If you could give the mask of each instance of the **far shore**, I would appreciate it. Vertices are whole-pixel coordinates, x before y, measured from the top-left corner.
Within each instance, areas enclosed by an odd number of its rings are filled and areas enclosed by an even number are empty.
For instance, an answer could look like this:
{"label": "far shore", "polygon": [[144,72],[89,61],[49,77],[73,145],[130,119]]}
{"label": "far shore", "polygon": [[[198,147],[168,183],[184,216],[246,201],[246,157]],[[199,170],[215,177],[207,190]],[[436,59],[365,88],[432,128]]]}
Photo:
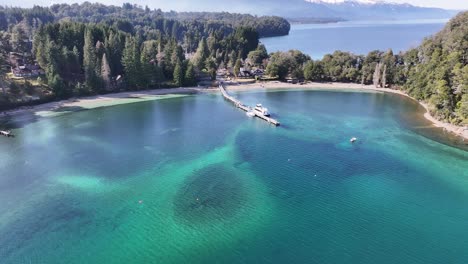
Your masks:
{"label": "far shore", "polygon": [[[14,116],[26,114],[36,114],[42,112],[58,111],[75,108],[90,109],[100,107],[129,103],[152,100],[163,98],[169,95],[182,95],[193,94],[201,92],[217,92],[217,88],[207,89],[192,87],[190,88],[179,88],[161,89],[138,91],[132,91],[85,97],[75,98],[27,107],[22,107],[15,109],[2,112],[0,117],[9,116]],[[345,90],[349,89],[353,90],[386,92],[401,95],[413,99],[422,105],[426,110],[424,117],[430,121],[436,126],[444,129],[468,140],[468,127],[458,126],[440,121],[431,116],[427,104],[418,101],[408,95],[403,91],[386,88],[377,88],[372,85],[365,85],[350,83],[336,83],[332,82],[326,83],[307,83],[302,85],[273,81],[272,82],[256,83],[236,85],[229,85],[227,88],[234,91],[252,91],[265,89],[270,90],[280,89],[303,90],[311,89],[313,90],[328,89]]]}

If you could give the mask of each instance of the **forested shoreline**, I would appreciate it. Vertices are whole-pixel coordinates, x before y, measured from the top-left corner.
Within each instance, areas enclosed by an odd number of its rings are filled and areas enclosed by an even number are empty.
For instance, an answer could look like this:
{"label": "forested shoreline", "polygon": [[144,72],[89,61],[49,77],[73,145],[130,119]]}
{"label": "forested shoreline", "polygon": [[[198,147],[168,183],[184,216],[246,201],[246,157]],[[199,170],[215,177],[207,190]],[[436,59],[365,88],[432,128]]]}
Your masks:
{"label": "forested shoreline", "polygon": [[[157,8],[153,10],[129,4],[120,7],[86,3],[69,5],[68,4],[54,5],[49,8],[35,6],[30,9],[0,7],[0,44],[2,72],[2,103],[0,108],[5,109],[30,103],[23,98],[35,98],[35,103],[40,102],[87,95],[120,91],[196,85],[199,80],[215,80],[217,68],[232,67],[239,61],[245,60],[249,52],[257,48],[260,36],[268,36],[288,34],[290,26],[285,19],[277,17],[259,17],[248,15],[224,13],[189,13],[163,12]],[[34,69],[34,78],[30,78],[32,74],[28,69]]]}
{"label": "forested shoreline", "polygon": [[121,6],[112,6],[96,3],[85,2],[81,4],[55,4],[49,7],[34,6],[33,8],[23,8],[0,6],[0,30],[6,31],[19,24],[23,26],[26,34],[32,34],[42,25],[53,22],[58,22],[69,21],[87,23],[102,23],[109,26],[115,26],[124,31],[130,31],[133,27],[138,28],[151,27],[149,28],[158,29],[167,33],[176,30],[179,38],[190,38],[190,25],[203,25],[207,27],[220,28],[229,32],[238,27],[249,27],[253,28],[258,32],[260,37],[266,37],[288,35],[290,28],[290,24],[286,19],[276,16],[256,16],[248,14],[242,14],[223,12],[174,12],[176,11],[165,12],[160,9],[152,9],[134,4],[126,3]]}
{"label": "forested shoreline", "polygon": [[325,55],[322,60],[313,60],[308,56],[299,51],[277,52],[270,54],[267,73],[271,75],[277,76],[281,79],[292,78],[318,82],[337,82],[366,84],[402,90],[417,100],[424,101],[429,105],[433,116],[440,120],[455,124],[468,125],[468,12],[462,12],[447,23],[444,29],[434,36],[426,38],[418,47],[395,55],[392,50],[384,51],[373,51],[366,55],[357,55],[343,51],[335,51],[334,53]]}
{"label": "forested shoreline", "polygon": [[[338,82],[368,84],[402,90],[417,99],[429,103],[431,114],[438,119],[455,124],[468,124],[468,12],[463,12],[451,20],[441,32],[424,40],[419,47],[395,55],[392,50],[384,51],[373,51],[366,55],[358,55],[343,51],[325,55],[322,60],[314,60],[300,51],[276,52],[269,54],[263,45],[259,44],[260,34],[289,33],[289,24],[280,18],[220,13],[188,13],[164,12],[125,3],[122,7],[85,3],[80,5],[54,5],[49,8],[37,7],[30,9],[0,8],[0,43],[3,91],[0,106],[5,109],[25,104],[11,100],[38,91],[43,91],[35,103],[72,97],[121,91],[188,86],[193,86],[204,80],[208,83],[216,79],[217,71],[221,69],[236,79],[244,71],[264,69],[268,79],[295,79],[319,82]],[[12,54],[25,63],[34,64],[45,72],[35,79],[25,78],[20,81],[5,77],[12,67]],[[9,93],[4,92],[7,86]]]}

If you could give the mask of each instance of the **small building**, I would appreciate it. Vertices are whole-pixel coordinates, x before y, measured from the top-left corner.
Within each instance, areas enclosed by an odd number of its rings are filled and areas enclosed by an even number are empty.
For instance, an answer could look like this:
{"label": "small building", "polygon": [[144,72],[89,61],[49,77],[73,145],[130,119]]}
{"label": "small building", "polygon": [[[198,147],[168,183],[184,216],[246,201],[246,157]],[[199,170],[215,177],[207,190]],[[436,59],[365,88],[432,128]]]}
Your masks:
{"label": "small building", "polygon": [[251,71],[251,75],[254,76],[262,77],[264,74],[264,70],[258,69],[253,70]]}
{"label": "small building", "polygon": [[26,65],[21,65],[16,67],[12,67],[12,72],[15,77],[37,77],[37,76],[45,74],[44,70],[38,65],[36,64],[33,65],[29,64],[24,64]]}

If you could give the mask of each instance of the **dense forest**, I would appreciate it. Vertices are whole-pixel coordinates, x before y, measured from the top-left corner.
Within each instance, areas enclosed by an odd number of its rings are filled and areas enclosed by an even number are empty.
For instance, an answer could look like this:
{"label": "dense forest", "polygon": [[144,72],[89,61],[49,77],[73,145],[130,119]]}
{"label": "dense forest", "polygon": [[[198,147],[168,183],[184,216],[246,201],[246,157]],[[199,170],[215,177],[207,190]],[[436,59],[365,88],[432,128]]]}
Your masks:
{"label": "dense forest", "polygon": [[216,76],[216,71],[220,65],[233,65],[237,60],[246,58],[248,53],[256,48],[258,44],[258,33],[251,28],[241,27],[236,28],[233,32],[226,35],[223,30],[210,29],[193,27],[191,32],[202,36],[189,60],[186,56],[188,47],[182,44],[172,35],[150,28],[126,32],[118,28],[100,24],[73,22],[51,23],[39,28],[35,35],[33,43],[33,51],[38,63],[45,71],[49,87],[57,97],[64,98],[74,95],[81,95],[106,92],[117,90],[136,90],[160,87],[163,82],[165,87],[172,86],[188,86],[195,85],[195,75],[206,74],[210,79],[214,80]]}
{"label": "dense forest", "polygon": [[289,77],[321,82],[327,81],[372,84],[378,87],[389,87],[403,90],[416,99],[427,102],[431,109],[432,114],[439,119],[456,124],[468,124],[468,12],[462,12],[449,22],[442,31],[432,37],[426,38],[421,45],[404,53],[394,54],[392,50],[385,51],[373,51],[366,55],[356,55],[348,52],[336,51],[332,54],[326,54],[322,60],[313,60],[299,51],[279,52],[271,54],[266,72],[282,79]]}
{"label": "dense forest", "polygon": [[[91,94],[164,87],[192,86],[201,80],[216,80],[217,69],[225,69],[235,77],[243,71],[258,68],[265,69],[270,78],[284,79],[289,78],[321,82],[343,82],[369,84],[403,90],[415,98],[428,103],[435,117],[456,124],[468,124],[468,12],[461,13],[450,21],[441,32],[424,40],[419,47],[397,54],[392,51],[373,51],[366,55],[358,55],[342,51],[327,54],[320,60],[314,60],[299,51],[277,52],[269,54],[263,45],[259,44],[259,36],[281,34],[289,32],[289,24],[281,18],[219,13],[186,13],[166,12],[125,4],[121,7],[85,3],[80,5],[54,5],[49,8],[35,7],[30,9],[10,8],[0,8],[0,84],[3,89],[0,98],[0,108],[4,109],[23,104],[26,95],[31,96],[41,91],[38,102]],[[14,60],[44,71],[36,77],[15,79],[12,75]]]}
{"label": "dense forest", "polygon": [[167,87],[175,87],[196,85],[196,79],[214,80],[216,76],[216,69],[231,66],[245,59],[249,52],[257,48],[260,36],[288,34],[290,26],[286,20],[276,17],[262,17],[225,13],[188,13],[164,12],[129,4],[125,4],[121,7],[87,3],[54,5],[49,8],[35,6],[30,9],[0,7],[0,63],[2,72],[0,82],[3,90],[0,107],[4,109],[23,104],[25,98],[36,98],[35,101],[52,100],[77,96],[115,91]]}
{"label": "dense forest", "polygon": [[102,23],[110,26],[114,25],[125,31],[132,30],[133,27],[146,27],[157,28],[167,33],[174,31],[177,32],[176,38],[190,38],[190,25],[219,28],[223,28],[227,33],[237,27],[250,27],[255,29],[261,37],[288,35],[290,29],[290,25],[288,21],[283,18],[274,16],[262,16],[258,17],[246,14],[233,14],[225,12],[214,13],[204,12],[164,12],[159,9],[144,8],[137,5],[126,3],[121,6],[108,6],[98,3],[93,3],[85,2],[82,4],[55,4],[50,7],[45,7],[35,6],[29,9],[21,8],[12,8],[0,6],[0,30],[6,31],[10,27],[21,24],[27,34],[33,34],[36,29],[41,25],[51,22],[70,21],[88,23]]}

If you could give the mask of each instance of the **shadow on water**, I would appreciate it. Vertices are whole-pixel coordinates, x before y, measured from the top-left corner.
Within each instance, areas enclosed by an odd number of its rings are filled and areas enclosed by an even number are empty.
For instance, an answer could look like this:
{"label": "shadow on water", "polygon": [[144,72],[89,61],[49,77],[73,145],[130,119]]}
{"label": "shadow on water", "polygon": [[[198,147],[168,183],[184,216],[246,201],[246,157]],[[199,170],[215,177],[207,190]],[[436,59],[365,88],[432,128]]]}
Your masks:
{"label": "shadow on water", "polygon": [[[425,169],[410,164],[366,143],[361,141],[347,147],[314,141],[302,140],[264,131],[260,134],[252,131],[243,131],[237,136],[235,145],[242,159],[249,163],[252,167],[253,172],[267,182],[271,189],[270,194],[282,200],[286,200],[290,203],[301,203],[315,191],[327,190],[334,193],[334,186],[356,176],[363,175],[382,175],[398,182],[404,183],[411,179],[411,181],[424,181],[426,185],[441,186],[442,182]],[[446,154],[461,160],[466,159],[465,155]],[[454,194],[459,192],[450,187]]]}
{"label": "shadow on water", "polygon": [[195,225],[213,222],[214,221],[228,219],[234,215],[245,204],[245,191],[243,187],[242,180],[235,172],[221,165],[213,165],[206,168],[196,171],[184,182],[183,186],[178,192],[174,200],[174,214],[177,219],[187,225]]}
{"label": "shadow on water", "polygon": [[92,214],[89,212],[74,206],[72,201],[68,199],[54,200],[41,204],[36,204],[33,210],[23,216],[18,218],[6,228],[0,228],[0,253],[0,258],[7,261],[10,255],[21,252],[22,249],[27,248],[28,244],[34,240],[40,238],[41,234],[54,232],[75,233],[86,229],[82,227],[91,224]]}

